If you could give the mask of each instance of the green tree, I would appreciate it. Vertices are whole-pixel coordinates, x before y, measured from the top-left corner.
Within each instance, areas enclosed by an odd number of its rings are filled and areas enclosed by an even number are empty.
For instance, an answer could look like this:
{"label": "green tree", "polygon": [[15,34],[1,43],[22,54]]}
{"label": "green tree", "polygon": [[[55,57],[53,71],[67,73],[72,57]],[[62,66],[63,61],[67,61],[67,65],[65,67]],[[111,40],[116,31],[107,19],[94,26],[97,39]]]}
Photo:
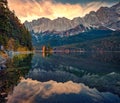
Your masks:
{"label": "green tree", "polygon": [[30,50],[32,50],[32,41],[30,33],[28,31],[23,24],[21,24],[19,19],[16,17],[15,12],[10,11],[7,5],[7,0],[0,0],[0,44],[6,46],[7,46],[8,42],[11,38],[15,40],[14,49],[17,50],[17,45],[18,47],[21,46],[28,48]]}

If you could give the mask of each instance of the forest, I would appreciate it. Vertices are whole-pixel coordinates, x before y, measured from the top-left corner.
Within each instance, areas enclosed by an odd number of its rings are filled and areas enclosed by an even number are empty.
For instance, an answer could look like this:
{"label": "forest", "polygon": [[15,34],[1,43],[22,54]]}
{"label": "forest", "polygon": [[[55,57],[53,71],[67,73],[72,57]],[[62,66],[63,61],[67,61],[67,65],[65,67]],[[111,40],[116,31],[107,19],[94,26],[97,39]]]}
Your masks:
{"label": "forest", "polygon": [[24,50],[32,50],[32,43],[31,36],[27,29],[25,28],[24,23],[23,25],[15,14],[15,11],[10,11],[10,9],[9,9],[7,0],[0,0],[0,47],[3,47],[1,48],[0,49],[9,50],[15,51]]}

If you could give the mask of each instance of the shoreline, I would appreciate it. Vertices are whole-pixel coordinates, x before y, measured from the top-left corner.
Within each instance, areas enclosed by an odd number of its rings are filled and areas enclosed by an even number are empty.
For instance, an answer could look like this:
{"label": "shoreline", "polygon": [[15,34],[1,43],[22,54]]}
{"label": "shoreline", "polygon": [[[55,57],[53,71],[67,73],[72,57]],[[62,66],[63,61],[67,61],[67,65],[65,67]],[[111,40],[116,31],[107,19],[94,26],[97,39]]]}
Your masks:
{"label": "shoreline", "polygon": [[16,55],[23,54],[31,54],[35,52],[33,51],[0,51],[0,71],[1,69],[2,71],[1,66],[5,64],[7,60],[8,59]]}
{"label": "shoreline", "polygon": [[9,58],[11,56],[21,54],[30,54],[35,52],[33,51],[0,51],[0,58],[5,59]]}

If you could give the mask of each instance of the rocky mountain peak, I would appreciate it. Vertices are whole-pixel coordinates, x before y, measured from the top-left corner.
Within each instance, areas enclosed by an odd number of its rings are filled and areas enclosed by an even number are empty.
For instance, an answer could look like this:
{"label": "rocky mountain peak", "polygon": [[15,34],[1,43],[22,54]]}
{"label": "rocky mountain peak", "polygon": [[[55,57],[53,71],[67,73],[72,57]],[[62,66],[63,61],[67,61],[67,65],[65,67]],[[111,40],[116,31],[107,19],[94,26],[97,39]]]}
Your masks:
{"label": "rocky mountain peak", "polygon": [[120,1],[118,4],[114,5],[111,7],[102,7],[95,12],[96,11],[91,11],[90,13],[86,15],[82,18],[81,17],[77,17],[71,20],[64,17],[60,18],[60,17],[56,19],[52,20],[51,20],[47,18],[41,18],[37,20],[33,20],[32,22],[25,22],[25,26],[27,27],[29,31],[30,31],[34,30],[33,31],[38,33],[41,32],[50,31],[63,32],[67,31],[71,29],[74,31],[73,29],[77,27],[77,26],[81,24],[85,27],[90,28],[91,26],[95,27],[99,27],[98,28],[102,26],[107,28],[108,27],[112,29],[114,29],[119,30],[120,28],[118,27],[120,27],[119,23],[120,19]]}
{"label": "rocky mountain peak", "polygon": [[112,6],[113,7],[110,7],[115,9],[120,7],[120,2],[118,2],[118,3]]}

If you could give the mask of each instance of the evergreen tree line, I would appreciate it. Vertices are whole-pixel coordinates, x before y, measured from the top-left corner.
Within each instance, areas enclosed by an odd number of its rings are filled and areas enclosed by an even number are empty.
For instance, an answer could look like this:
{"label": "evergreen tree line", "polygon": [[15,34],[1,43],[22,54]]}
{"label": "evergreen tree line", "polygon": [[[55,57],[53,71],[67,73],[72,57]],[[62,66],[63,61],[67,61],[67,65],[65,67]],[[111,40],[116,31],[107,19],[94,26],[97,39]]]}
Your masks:
{"label": "evergreen tree line", "polygon": [[[13,12],[9,10],[7,2],[7,0],[0,0],[0,45],[3,45],[5,49],[8,49],[10,45],[10,44],[14,47],[11,49],[16,50],[20,47],[22,48],[23,47],[27,48],[28,50],[32,50],[32,41],[31,36],[27,29],[25,27],[20,21],[15,14],[13,10]],[[11,42],[13,43],[10,43]]]}

